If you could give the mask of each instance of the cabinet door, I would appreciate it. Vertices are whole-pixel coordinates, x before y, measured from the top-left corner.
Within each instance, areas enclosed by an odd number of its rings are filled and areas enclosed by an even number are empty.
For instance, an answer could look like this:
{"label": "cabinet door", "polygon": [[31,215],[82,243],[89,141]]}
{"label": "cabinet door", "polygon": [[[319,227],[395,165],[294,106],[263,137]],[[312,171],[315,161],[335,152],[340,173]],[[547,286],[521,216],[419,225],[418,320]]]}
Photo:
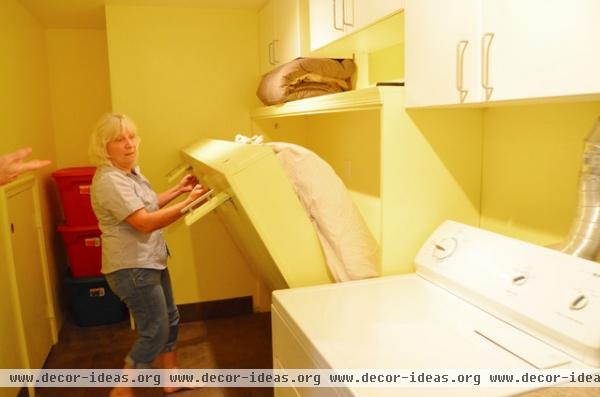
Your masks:
{"label": "cabinet door", "polygon": [[[404,8],[405,0],[347,0],[347,4],[351,2],[353,10],[352,16],[355,18],[353,20],[354,28],[357,29],[367,26],[379,20]],[[349,8],[348,4],[345,8],[347,14]],[[348,14],[345,19],[349,19]]]}
{"label": "cabinet door", "polygon": [[479,102],[481,98],[481,88],[480,81],[481,69],[479,65],[480,57],[480,36],[478,22],[481,17],[481,0],[406,0],[405,17],[405,65],[406,99],[407,106],[428,106]]}
{"label": "cabinet door", "polygon": [[494,34],[489,47],[489,85],[492,86],[490,100],[502,100],[586,94],[600,92],[600,4],[597,0],[529,0],[525,1],[513,0],[483,0],[483,21],[484,33]]}
{"label": "cabinet door", "polygon": [[39,241],[33,195],[31,189],[26,189],[8,197],[7,203],[9,218],[11,225],[11,239],[21,319],[25,335],[26,349],[30,368],[42,368],[53,343],[52,331],[48,314],[49,301],[47,301],[45,281]]}
{"label": "cabinet door", "polygon": [[345,28],[344,21],[344,0],[309,0],[310,45],[311,52],[345,35],[346,31],[349,27]]}
{"label": "cabinet door", "polygon": [[[4,241],[0,241],[0,269],[2,269],[3,277],[0,277],[0,290],[3,291],[3,303],[0,307],[0,318],[3,318],[0,322],[0,368],[4,369],[11,368],[24,368],[23,358],[20,353],[20,333],[18,328],[14,324],[21,319],[17,311],[17,303],[14,297],[16,293],[14,284],[9,276],[4,259],[7,257],[6,251],[8,247],[4,247]],[[13,397],[18,395],[18,389],[14,388],[0,388],[0,397]],[[0,226],[5,227],[2,221]]]}
{"label": "cabinet door", "polygon": [[271,0],[259,11],[259,49],[260,73],[265,74],[275,67],[298,57],[301,55],[300,14],[300,9],[299,0]]}
{"label": "cabinet door", "polygon": [[275,13],[276,35],[273,51],[274,57],[274,63],[277,65],[290,61],[300,56],[301,51],[300,40],[300,26],[299,19],[300,11],[299,0],[275,0]]}
{"label": "cabinet door", "polygon": [[259,53],[260,71],[261,75],[266,73],[272,69],[274,65],[273,60],[273,49],[275,37],[275,6],[273,1],[268,1],[265,5],[259,12]]}

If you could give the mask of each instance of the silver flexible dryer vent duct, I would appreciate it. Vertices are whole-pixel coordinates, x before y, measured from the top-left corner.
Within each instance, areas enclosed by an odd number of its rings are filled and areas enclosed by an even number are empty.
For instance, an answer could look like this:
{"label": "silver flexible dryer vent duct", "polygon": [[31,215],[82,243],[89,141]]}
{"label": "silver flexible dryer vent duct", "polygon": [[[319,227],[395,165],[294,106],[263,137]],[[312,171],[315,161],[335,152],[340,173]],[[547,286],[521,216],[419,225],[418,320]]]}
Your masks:
{"label": "silver flexible dryer vent duct", "polygon": [[577,213],[566,241],[554,247],[559,251],[594,261],[600,255],[600,118],[598,120],[585,141],[579,185],[579,200]]}

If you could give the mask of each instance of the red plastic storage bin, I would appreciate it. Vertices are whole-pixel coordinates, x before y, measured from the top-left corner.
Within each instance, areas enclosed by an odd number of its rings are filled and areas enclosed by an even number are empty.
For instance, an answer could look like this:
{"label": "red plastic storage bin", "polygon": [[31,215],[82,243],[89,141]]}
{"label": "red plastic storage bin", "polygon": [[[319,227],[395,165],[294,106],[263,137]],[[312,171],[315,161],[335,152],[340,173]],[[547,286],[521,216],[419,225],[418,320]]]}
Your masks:
{"label": "red plastic storage bin", "polygon": [[98,221],[91,207],[90,188],[95,171],[95,167],[75,167],[71,168],[66,168],[55,171],[52,175],[57,184],[64,213],[65,219],[65,224],[69,226],[81,226],[96,225]]}
{"label": "red plastic storage bin", "polygon": [[96,225],[90,226],[80,226],[74,227],[63,225],[57,227],[62,236],[67,251],[67,255],[72,274],[75,278],[101,276],[101,234],[100,230]]}

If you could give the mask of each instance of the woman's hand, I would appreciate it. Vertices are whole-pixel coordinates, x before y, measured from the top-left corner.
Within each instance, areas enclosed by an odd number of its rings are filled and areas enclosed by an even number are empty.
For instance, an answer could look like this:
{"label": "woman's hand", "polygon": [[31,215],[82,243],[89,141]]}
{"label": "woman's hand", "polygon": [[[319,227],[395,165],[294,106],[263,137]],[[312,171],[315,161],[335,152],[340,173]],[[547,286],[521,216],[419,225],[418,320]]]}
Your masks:
{"label": "woman's hand", "polygon": [[191,190],[186,200],[189,204],[190,203],[197,199],[207,192],[209,189],[200,184],[196,184]]}
{"label": "woman's hand", "polygon": [[[126,222],[142,233],[150,233],[158,229],[165,227],[179,219],[183,214],[181,210],[206,193],[209,189],[199,184],[195,184],[191,189],[188,197],[176,204],[171,206],[164,207],[156,211],[149,212],[144,208],[139,209],[126,218]],[[200,205],[201,203],[196,204]]]}
{"label": "woman's hand", "polygon": [[178,193],[178,195],[187,192],[191,192],[196,185],[198,184],[198,180],[195,176],[191,174],[186,174],[176,186],[176,189]]}
{"label": "woman's hand", "polygon": [[46,160],[37,160],[23,161],[33,150],[30,148],[24,148],[0,157],[0,185],[3,185],[14,180],[22,173],[35,170],[50,164],[50,161]]}
{"label": "woman's hand", "polygon": [[187,174],[180,180],[181,181],[164,192],[160,193],[157,195],[160,209],[162,208],[174,199],[182,194],[186,192],[191,192],[198,183],[197,178],[193,175]]}

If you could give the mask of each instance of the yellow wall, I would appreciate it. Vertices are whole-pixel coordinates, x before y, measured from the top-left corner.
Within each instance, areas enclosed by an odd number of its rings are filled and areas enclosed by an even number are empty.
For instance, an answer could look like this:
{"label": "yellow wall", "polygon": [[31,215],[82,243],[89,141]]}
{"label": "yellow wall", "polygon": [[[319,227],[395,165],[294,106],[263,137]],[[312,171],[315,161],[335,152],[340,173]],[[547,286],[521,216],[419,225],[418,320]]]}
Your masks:
{"label": "yellow wall", "polygon": [[404,79],[404,43],[399,43],[389,47],[371,52],[369,53],[368,68],[368,79],[369,85],[374,85],[380,82],[386,82],[402,80]]}
{"label": "yellow wall", "polygon": [[479,219],[481,175],[481,139],[482,113],[477,109],[399,110],[396,122],[401,126],[398,134],[386,133],[383,137],[382,147],[383,221],[383,265],[384,275],[414,271],[414,257],[427,237],[445,220],[449,219],[476,226]]}
{"label": "yellow wall", "polygon": [[82,29],[50,29],[46,32],[53,124],[56,149],[56,167],[59,168],[88,165],[87,147],[90,133],[99,116],[111,109],[106,30]]}
{"label": "yellow wall", "polygon": [[[51,118],[48,76],[44,35],[43,29],[39,24],[16,0],[0,1],[0,50],[2,54],[0,65],[0,86],[2,90],[0,97],[0,107],[2,114],[0,118],[0,153],[5,153],[26,146],[32,146],[34,157],[56,160]],[[55,222],[52,215],[56,213],[56,202],[54,198],[52,182],[49,175],[54,167],[50,166],[36,173],[40,182],[43,220],[43,226],[46,237],[47,254],[55,297],[58,283],[55,268],[53,249],[54,228]],[[0,367],[15,365],[18,355],[14,341],[14,328],[0,327]],[[14,321],[10,303],[5,302],[0,308],[0,316],[3,324],[10,324]],[[0,290],[8,291],[7,277],[0,277]],[[0,263],[0,271],[6,275],[5,264]],[[8,395],[14,395],[15,389],[11,389]]]}
{"label": "yellow wall", "polygon": [[[167,187],[165,175],[180,162],[180,149],[199,138],[232,139],[236,133],[250,131],[249,111],[260,104],[254,95],[258,80],[257,13],[248,11],[211,10],[196,8],[114,6],[107,6],[107,28],[112,102],[114,111],[127,113],[136,121],[141,135],[140,162],[142,170],[159,192]],[[170,265],[177,303],[184,303],[226,298],[253,294],[254,279],[239,252],[228,237],[222,225],[215,217],[210,216],[190,230],[181,222],[166,229],[166,237],[173,255]]]}
{"label": "yellow wall", "polygon": [[324,160],[328,162],[345,184],[352,195],[353,199],[376,240],[380,242],[381,228],[380,169],[381,162],[380,147],[380,118],[379,111],[363,111],[343,113],[318,115],[307,119],[307,140],[306,147],[319,154]]}
{"label": "yellow wall", "polygon": [[483,177],[482,182],[482,227],[539,244],[546,245],[562,241],[567,234],[577,206],[577,185],[584,139],[600,115],[600,102],[545,104],[490,108],[484,111]]}
{"label": "yellow wall", "polygon": [[[47,63],[43,29],[33,17],[15,0],[0,2],[0,19],[2,58],[0,65],[0,79],[2,90],[0,97],[2,139],[0,141],[0,150],[4,152],[11,151],[24,146],[33,146],[34,156],[55,160],[51,118]],[[48,174],[51,168],[46,168],[38,174],[43,177]]]}

